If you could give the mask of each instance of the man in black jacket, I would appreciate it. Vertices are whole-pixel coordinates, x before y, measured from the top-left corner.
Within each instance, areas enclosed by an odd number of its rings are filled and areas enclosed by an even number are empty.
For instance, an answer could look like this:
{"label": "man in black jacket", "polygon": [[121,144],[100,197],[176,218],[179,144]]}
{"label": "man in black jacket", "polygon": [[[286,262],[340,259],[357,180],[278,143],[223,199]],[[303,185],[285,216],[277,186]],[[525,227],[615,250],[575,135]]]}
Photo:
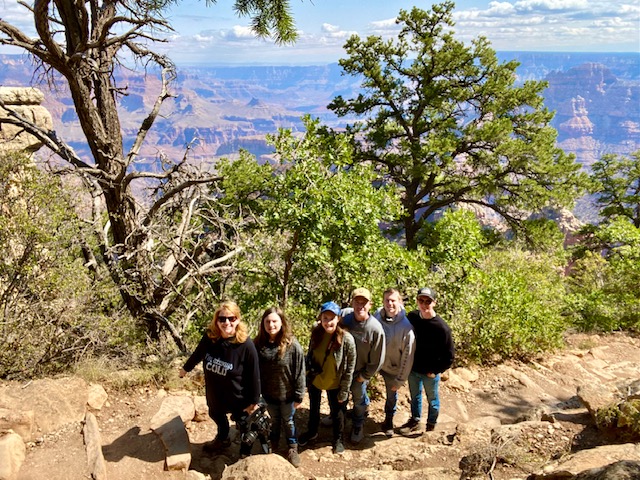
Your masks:
{"label": "man in black jacket", "polygon": [[426,287],[420,289],[417,294],[418,309],[409,313],[408,318],[414,329],[416,345],[412,369],[408,379],[411,398],[411,418],[400,428],[400,433],[407,435],[419,430],[422,411],[422,390],[424,389],[428,404],[428,411],[426,427],[427,432],[435,429],[440,408],[439,391],[440,374],[446,370],[452,365],[454,358],[454,346],[450,327],[445,322],[435,311],[436,301],[436,293],[430,288]]}

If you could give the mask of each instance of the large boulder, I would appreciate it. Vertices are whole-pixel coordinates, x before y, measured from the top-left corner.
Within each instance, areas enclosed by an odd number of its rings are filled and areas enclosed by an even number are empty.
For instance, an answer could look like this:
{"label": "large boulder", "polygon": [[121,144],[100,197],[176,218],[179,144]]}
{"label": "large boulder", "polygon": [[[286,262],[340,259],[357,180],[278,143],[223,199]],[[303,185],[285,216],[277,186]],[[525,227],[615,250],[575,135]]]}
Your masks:
{"label": "large boulder", "polygon": [[26,447],[21,437],[17,434],[10,431],[4,433],[0,433],[0,480],[14,480],[18,478],[18,473],[21,466],[24,461],[26,453]]}
{"label": "large boulder", "polygon": [[40,105],[45,96],[40,90],[33,88],[7,87],[0,87],[0,153],[15,151],[35,152],[42,146],[42,142],[35,137],[27,133],[20,127],[6,122],[6,119],[11,117],[10,110],[43,130],[48,131],[53,128],[52,117],[48,110]]}
{"label": "large boulder", "polygon": [[254,455],[241,460],[234,464],[227,466],[222,474],[221,480],[253,480],[257,479],[266,480],[281,480],[285,479],[292,480],[304,480],[307,478],[281,456],[273,454],[267,455]]}
{"label": "large boulder", "polygon": [[28,416],[33,414],[34,424],[31,429],[17,430],[29,436],[24,441],[34,441],[36,436],[51,433],[70,423],[78,423],[83,421],[87,407],[88,393],[88,385],[83,379],[76,377],[68,377],[56,379],[44,379],[36,380],[21,388],[15,388],[9,387],[0,389],[0,408],[11,411],[17,416]]}

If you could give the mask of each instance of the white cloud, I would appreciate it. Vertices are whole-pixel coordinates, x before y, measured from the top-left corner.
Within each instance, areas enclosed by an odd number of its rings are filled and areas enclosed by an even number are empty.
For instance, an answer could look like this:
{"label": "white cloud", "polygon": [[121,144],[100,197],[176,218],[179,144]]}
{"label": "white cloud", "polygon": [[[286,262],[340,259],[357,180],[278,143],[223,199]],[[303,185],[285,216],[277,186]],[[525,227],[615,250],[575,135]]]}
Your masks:
{"label": "white cloud", "polygon": [[370,26],[375,29],[381,29],[396,28],[397,26],[396,19],[397,21],[396,17],[395,17],[387,19],[378,21],[376,21],[370,22]]}
{"label": "white cloud", "polygon": [[559,11],[576,10],[589,9],[589,3],[585,0],[522,0],[515,2],[514,6],[516,10],[529,11]]}
{"label": "white cloud", "polygon": [[246,39],[255,40],[256,36],[249,26],[244,26],[236,25],[230,30],[222,31],[221,34],[222,37],[229,40],[248,40]]}
{"label": "white cloud", "polygon": [[341,30],[339,26],[337,26],[327,23],[323,23],[321,27],[321,32],[320,39],[345,39],[352,35],[358,32],[352,31]]}

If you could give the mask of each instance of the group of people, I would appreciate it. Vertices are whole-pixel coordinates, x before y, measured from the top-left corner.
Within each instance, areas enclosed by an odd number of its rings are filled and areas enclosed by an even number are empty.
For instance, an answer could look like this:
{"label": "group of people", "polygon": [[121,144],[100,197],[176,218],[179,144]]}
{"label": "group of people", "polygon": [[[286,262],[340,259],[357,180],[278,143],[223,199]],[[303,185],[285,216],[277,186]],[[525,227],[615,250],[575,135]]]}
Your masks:
{"label": "group of people", "polygon": [[[364,424],[370,401],[367,391],[368,383],[378,372],[383,377],[386,392],[385,415],[382,430],[387,437],[393,436],[399,388],[408,381],[411,400],[411,417],[398,431],[405,435],[420,431],[423,390],[428,402],[426,431],[434,430],[440,408],[439,391],[440,374],[452,365],[454,358],[454,346],[450,328],[435,311],[436,293],[430,288],[419,288],[416,297],[419,309],[406,313],[400,292],[392,287],[383,294],[383,306],[372,314],[372,296],[367,288],[357,288],[351,294],[351,308],[342,308],[332,300],[321,305],[316,325],[312,330],[306,355],[293,333],[284,312],[276,307],[267,309],[262,316],[258,336],[251,340],[237,304],[229,301],[220,304],[200,342],[179,373],[182,378],[199,363],[203,364],[207,405],[211,416],[218,428],[217,436],[203,447],[206,453],[218,453],[231,445],[228,415],[239,425],[247,425],[246,419],[255,414],[263,401],[271,419],[269,431],[264,433],[273,449],[277,448],[283,429],[288,447],[287,458],[296,468],[301,464],[297,446],[311,445],[318,438],[322,392],[326,391],[331,416],[322,421],[333,428],[333,453],[344,452],[345,419],[349,395],[353,404],[350,441],[357,445],[364,437]],[[298,436],[295,421],[295,413],[303,398],[306,389],[309,395],[309,418],[306,431]],[[239,456],[244,457],[251,453],[251,443],[242,441]]]}

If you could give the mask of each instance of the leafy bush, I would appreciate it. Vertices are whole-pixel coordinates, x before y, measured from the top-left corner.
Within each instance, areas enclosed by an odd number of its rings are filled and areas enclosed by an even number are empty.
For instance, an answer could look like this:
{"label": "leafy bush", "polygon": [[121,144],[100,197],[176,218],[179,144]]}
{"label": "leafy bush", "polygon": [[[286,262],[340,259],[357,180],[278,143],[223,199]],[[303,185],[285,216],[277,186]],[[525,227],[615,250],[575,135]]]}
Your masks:
{"label": "leafy bush", "polygon": [[640,230],[624,218],[619,218],[609,223],[595,228],[592,243],[598,246],[591,251],[586,251],[574,264],[567,282],[568,296],[568,306],[574,326],[583,331],[603,331],[607,332],[621,329],[633,331],[640,331],[640,261]]}
{"label": "leafy bush", "polygon": [[28,158],[18,155],[8,155],[0,160],[0,300],[0,378],[29,376],[65,370],[78,359],[98,351],[125,352],[134,336],[131,319],[118,313],[119,298],[108,277],[93,277],[85,267],[81,250],[82,224],[74,214],[74,208],[62,189],[59,180],[39,170]]}
{"label": "leafy bush", "polygon": [[461,348],[468,357],[478,362],[495,361],[511,358],[525,359],[544,351],[558,347],[562,344],[562,336],[567,323],[563,316],[564,290],[561,275],[553,258],[543,254],[533,254],[513,248],[505,251],[494,251],[487,254],[479,267],[481,273],[465,290],[469,296],[461,300],[459,308],[460,316],[457,323]]}
{"label": "leafy bush", "polygon": [[485,236],[480,225],[471,212],[460,210],[446,212],[440,220],[434,224],[433,230],[438,239],[430,252],[436,268],[429,274],[428,281],[438,292],[438,311],[450,324],[454,334],[459,362],[471,361],[480,363],[495,362],[510,358],[527,358],[540,352],[560,345],[566,322],[563,316],[564,290],[562,279],[562,266],[555,251],[534,253],[520,249],[513,243],[501,248],[490,248],[485,245]]}

